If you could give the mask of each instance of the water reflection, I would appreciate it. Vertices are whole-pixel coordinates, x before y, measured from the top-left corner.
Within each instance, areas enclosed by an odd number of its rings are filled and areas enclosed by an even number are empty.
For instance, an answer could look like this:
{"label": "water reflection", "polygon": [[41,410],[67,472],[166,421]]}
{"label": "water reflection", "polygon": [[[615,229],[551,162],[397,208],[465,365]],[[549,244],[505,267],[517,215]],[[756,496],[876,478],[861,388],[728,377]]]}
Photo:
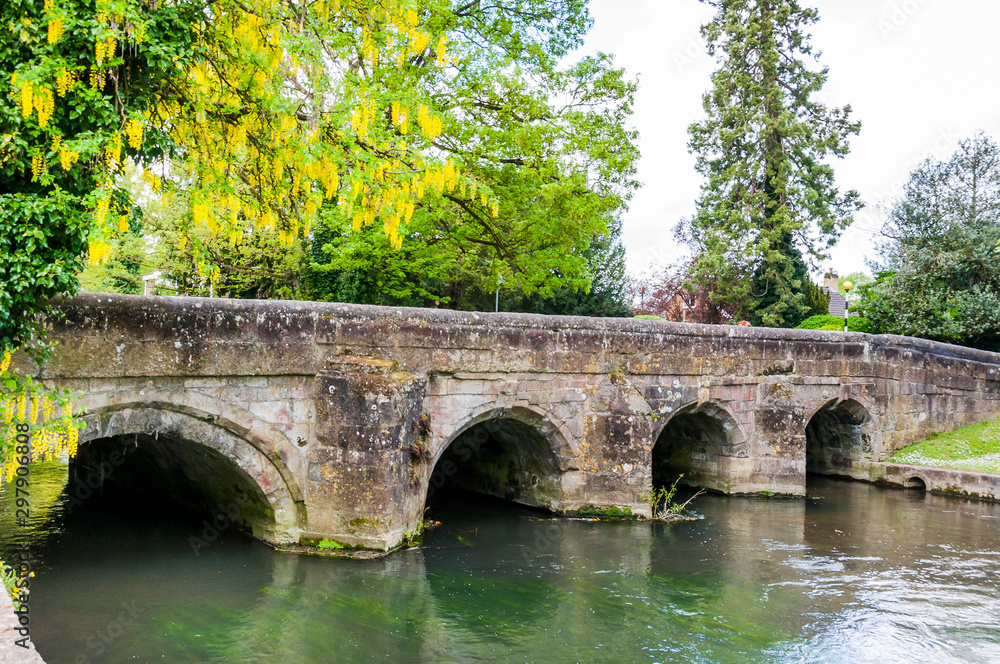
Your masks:
{"label": "water reflection", "polygon": [[[201,532],[201,517],[122,495],[101,495],[34,532],[35,556],[42,562],[32,597],[36,645],[49,664],[80,661],[253,662],[491,662],[498,661],[719,662],[991,662],[1000,661],[1000,507],[880,489],[847,482],[817,480],[805,501],[757,500],[704,496],[695,502],[702,519],[673,525],[552,520],[537,512],[468,497],[433,506],[442,527],[430,533],[423,547],[377,561],[354,561],[279,554],[232,531],[196,551],[189,540]],[[117,622],[130,602],[139,613],[128,625]],[[0,548],[10,546],[10,532],[5,525]]]}

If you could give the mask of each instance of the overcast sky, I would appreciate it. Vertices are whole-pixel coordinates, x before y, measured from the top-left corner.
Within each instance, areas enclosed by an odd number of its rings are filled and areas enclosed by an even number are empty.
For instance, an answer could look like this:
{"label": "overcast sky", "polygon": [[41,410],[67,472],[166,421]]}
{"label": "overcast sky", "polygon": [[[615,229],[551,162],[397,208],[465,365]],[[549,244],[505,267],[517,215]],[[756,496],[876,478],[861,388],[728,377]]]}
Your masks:
{"label": "overcast sky", "polygon": [[[865,269],[864,257],[874,255],[874,237],[882,223],[877,203],[899,191],[909,171],[927,156],[948,157],[958,141],[980,129],[1000,139],[1000,94],[996,84],[1000,61],[1000,3],[984,0],[799,0],[820,10],[820,22],[812,29],[814,49],[821,52],[819,65],[831,69],[824,93],[832,105],[851,104],[856,119],[862,122],[861,135],[852,139],[850,156],[833,162],[841,190],[857,189],[867,205],[823,264],[844,273]],[[715,61],[707,55],[698,28],[712,16],[712,9],[697,0],[590,0],[595,24],[584,50],[614,53],[617,64],[640,79],[633,121],[640,134],[639,178],[643,185],[624,216],[623,235],[630,273],[637,274],[650,265],[673,262],[680,254],[669,231],[679,218],[692,216],[702,179],[694,169],[694,157],[687,152],[687,125],[704,117],[700,98],[708,88]]]}

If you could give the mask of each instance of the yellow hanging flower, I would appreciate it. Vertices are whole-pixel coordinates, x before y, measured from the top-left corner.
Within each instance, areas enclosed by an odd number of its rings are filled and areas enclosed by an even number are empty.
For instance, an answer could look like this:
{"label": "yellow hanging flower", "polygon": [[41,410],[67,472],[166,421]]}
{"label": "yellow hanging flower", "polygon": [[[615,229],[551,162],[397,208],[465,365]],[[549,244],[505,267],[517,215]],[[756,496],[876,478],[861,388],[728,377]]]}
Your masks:
{"label": "yellow hanging flower", "polygon": [[39,154],[36,154],[32,156],[31,166],[32,172],[32,182],[37,181],[47,173],[48,169],[43,156]]}
{"label": "yellow hanging flower", "polygon": [[61,149],[59,153],[61,165],[64,171],[68,171],[71,167],[79,158],[79,153],[77,152],[66,149]]}
{"label": "yellow hanging flower", "polygon": [[64,33],[64,23],[62,18],[57,17],[50,20],[47,27],[47,40],[49,44],[54,44],[58,42]]}
{"label": "yellow hanging flower", "polygon": [[58,97],[64,97],[73,83],[75,78],[75,73],[66,69],[62,69],[57,76],[56,85],[56,89]]}
{"label": "yellow hanging flower", "polygon": [[20,98],[23,118],[31,115],[33,107],[33,86],[29,81],[22,84],[20,91]]}
{"label": "yellow hanging flower", "polygon": [[54,110],[54,99],[51,90],[44,88],[38,88],[34,93],[33,104],[38,113],[38,121],[39,127],[44,128],[48,127],[48,123]]}
{"label": "yellow hanging flower", "polygon": [[125,130],[128,143],[133,149],[137,150],[141,147],[143,134],[143,124],[134,118],[130,118],[126,124]]}

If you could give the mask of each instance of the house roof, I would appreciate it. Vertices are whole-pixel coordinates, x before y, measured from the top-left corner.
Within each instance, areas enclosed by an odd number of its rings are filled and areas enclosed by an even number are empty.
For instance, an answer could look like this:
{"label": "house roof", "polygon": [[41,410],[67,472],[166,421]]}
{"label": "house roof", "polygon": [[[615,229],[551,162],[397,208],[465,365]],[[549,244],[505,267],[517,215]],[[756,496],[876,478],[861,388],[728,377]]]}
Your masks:
{"label": "house roof", "polygon": [[[833,290],[828,287],[824,287],[824,289],[830,296],[830,302],[828,308],[828,314],[843,318],[847,309],[847,300],[838,292]],[[852,316],[859,315],[855,312],[850,312]]]}

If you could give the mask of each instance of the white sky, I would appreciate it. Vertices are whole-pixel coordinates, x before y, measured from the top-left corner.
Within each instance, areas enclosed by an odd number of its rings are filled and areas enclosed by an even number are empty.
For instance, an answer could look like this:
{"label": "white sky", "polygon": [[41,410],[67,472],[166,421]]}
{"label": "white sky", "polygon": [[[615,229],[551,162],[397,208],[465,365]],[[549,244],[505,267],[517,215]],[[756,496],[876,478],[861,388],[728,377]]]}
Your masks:
{"label": "white sky", "polygon": [[[864,257],[874,255],[873,235],[881,226],[877,202],[900,191],[909,171],[927,156],[946,157],[954,151],[957,141],[981,129],[1000,139],[1000,96],[995,77],[1000,68],[1000,3],[984,0],[799,0],[819,9],[820,21],[813,29],[812,46],[822,54],[816,67],[827,65],[831,71],[824,93],[831,105],[852,105],[854,118],[862,122],[861,134],[852,140],[850,155],[834,162],[840,190],[857,189],[867,205],[824,263],[842,274],[865,269]],[[637,274],[652,264],[672,263],[681,253],[671,237],[671,228],[680,218],[692,216],[702,180],[694,168],[694,157],[687,152],[687,125],[704,117],[700,98],[708,88],[715,61],[707,55],[698,29],[713,16],[712,8],[696,0],[590,0],[595,23],[584,50],[614,53],[616,64],[640,79],[633,122],[640,135],[641,158],[638,177],[644,186],[636,193],[624,218],[623,236],[630,273]]]}

